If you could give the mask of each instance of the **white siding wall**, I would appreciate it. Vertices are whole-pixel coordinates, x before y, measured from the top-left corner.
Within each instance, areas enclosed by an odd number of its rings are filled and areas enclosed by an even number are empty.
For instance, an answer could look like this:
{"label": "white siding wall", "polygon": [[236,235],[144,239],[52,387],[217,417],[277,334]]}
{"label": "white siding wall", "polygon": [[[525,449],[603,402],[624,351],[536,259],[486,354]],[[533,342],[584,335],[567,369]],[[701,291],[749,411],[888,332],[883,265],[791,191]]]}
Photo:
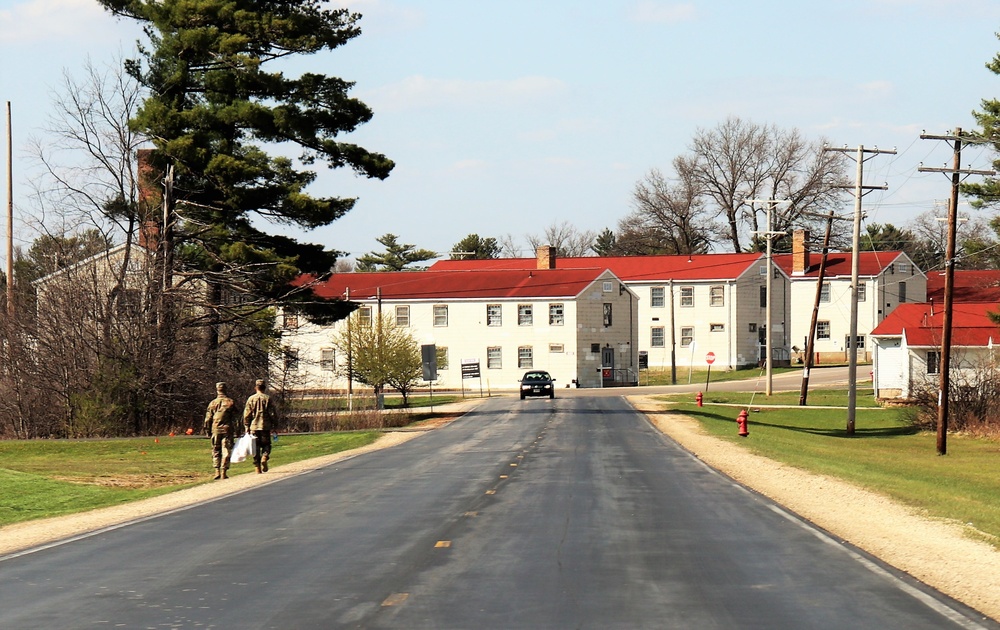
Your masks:
{"label": "white siding wall", "polygon": [[[568,386],[577,378],[584,387],[600,387],[600,355],[590,354],[591,343],[616,347],[616,360],[622,367],[637,366],[635,333],[638,327],[638,302],[630,292],[619,294],[619,281],[611,275],[612,291],[603,292],[604,277],[597,281],[577,299],[441,301],[418,301],[396,302],[383,299],[382,314],[394,315],[396,305],[409,306],[409,331],[418,345],[431,344],[447,349],[448,367],[439,369],[436,388],[479,390],[515,389],[526,367],[519,367],[519,348],[532,349],[532,368],[549,370],[560,388]],[[294,381],[300,387],[346,389],[347,382],[332,371],[322,369],[321,361],[323,350],[333,348],[334,331],[343,329],[347,322],[342,321],[330,328],[303,323],[298,329],[284,331],[282,343],[299,351],[299,362]],[[479,360],[481,379],[461,379],[462,359]],[[487,304],[500,304],[503,323],[499,326],[487,326]],[[434,305],[448,305],[448,326],[434,326]],[[550,325],[549,316],[551,304],[563,304],[563,325]],[[518,325],[518,305],[531,305],[532,321],[530,325]],[[487,348],[500,347],[501,367],[488,368]],[[612,327],[603,327],[604,307],[605,302],[612,304]],[[346,365],[347,357],[338,351],[336,361],[338,369]],[[366,303],[375,318],[377,309],[375,303]],[[630,301],[632,314],[631,325],[629,319]]]}

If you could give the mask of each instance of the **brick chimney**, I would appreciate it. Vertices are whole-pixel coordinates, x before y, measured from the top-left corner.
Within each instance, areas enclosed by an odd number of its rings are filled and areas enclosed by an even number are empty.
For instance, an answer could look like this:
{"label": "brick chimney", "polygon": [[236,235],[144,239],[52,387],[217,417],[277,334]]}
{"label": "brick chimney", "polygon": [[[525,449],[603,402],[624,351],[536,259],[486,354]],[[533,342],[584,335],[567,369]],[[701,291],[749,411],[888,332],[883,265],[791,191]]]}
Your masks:
{"label": "brick chimney", "polygon": [[141,211],[149,214],[141,220],[138,238],[138,245],[149,250],[157,250],[160,234],[160,228],[159,223],[156,219],[161,196],[157,183],[157,174],[152,163],[152,156],[155,149],[138,149],[137,154],[137,172],[138,200]]}
{"label": "brick chimney", "polygon": [[792,255],[793,253],[793,275],[804,275],[810,270],[810,253],[808,248],[809,234],[807,230],[798,229],[793,232]]}
{"label": "brick chimney", "polygon": [[537,269],[556,269],[556,248],[550,245],[542,245],[536,248]]}

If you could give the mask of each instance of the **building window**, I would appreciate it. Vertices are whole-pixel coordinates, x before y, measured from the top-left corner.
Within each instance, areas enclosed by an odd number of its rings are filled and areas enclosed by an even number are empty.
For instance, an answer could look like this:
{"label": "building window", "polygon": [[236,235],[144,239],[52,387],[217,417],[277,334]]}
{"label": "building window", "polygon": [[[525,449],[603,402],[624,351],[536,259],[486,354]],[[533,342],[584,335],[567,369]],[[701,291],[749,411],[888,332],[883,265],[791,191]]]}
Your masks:
{"label": "building window", "polygon": [[694,327],[683,327],[680,329],[681,341],[681,347],[690,347],[694,339]]}
{"label": "building window", "polygon": [[761,309],[767,307],[767,286],[761,286],[759,292],[760,299],[759,301]]}
{"label": "building window", "polygon": [[904,303],[907,301],[906,292],[906,282],[898,282],[898,303]]}
{"label": "building window", "polygon": [[897,273],[902,274],[910,274],[910,267],[909,263],[899,263],[897,267]]}
{"label": "building window", "polygon": [[830,301],[831,288],[829,282],[824,282],[821,287],[820,294],[820,303],[829,303]]}
{"label": "building window", "polygon": [[830,339],[831,334],[830,323],[829,321],[817,321],[816,334],[817,339]]}
{"label": "building window", "polygon": [[755,323],[749,323],[748,326],[748,332],[753,333],[757,331],[757,324]]}
{"label": "building window", "polygon": [[603,303],[603,324],[606,328],[612,326],[612,303]]}
{"label": "building window", "polygon": [[928,351],[926,361],[926,374],[938,374],[940,371],[940,364],[941,356],[939,351]]}
{"label": "building window", "polygon": [[564,344],[558,343],[549,343],[549,353],[564,353]]}
{"label": "building window", "polygon": [[487,326],[502,326],[502,310],[500,304],[489,304],[486,306],[487,314]]}
{"label": "building window", "polygon": [[710,326],[710,332],[725,332],[725,325],[721,323],[711,323]]}
{"label": "building window", "polygon": [[[856,338],[855,348],[863,350],[865,347],[865,335],[858,335]],[[851,349],[850,338],[850,334],[845,337],[845,348]]]}
{"label": "building window", "polygon": [[592,343],[591,346],[591,353],[595,354],[599,354],[600,352],[600,344],[598,343]]}
{"label": "building window", "polygon": [[365,325],[370,326],[372,322],[372,311],[371,307],[367,306],[362,306],[357,310],[358,315],[358,319],[359,323]]}
{"label": "building window", "polygon": [[549,304],[549,325],[556,325],[560,326],[564,324],[564,305],[560,303]]}
{"label": "building window", "polygon": [[284,369],[288,372],[293,372],[298,370],[299,362],[299,352],[297,349],[285,348],[284,353]]}
{"label": "building window", "polygon": [[518,348],[518,367],[522,369],[529,369],[533,367],[533,348],[530,346],[522,346]]}
{"label": "building window", "polygon": [[433,308],[433,326],[438,327],[448,327],[448,305],[435,305]]}
{"label": "building window", "polygon": [[650,306],[653,308],[662,308],[665,304],[665,287],[651,287],[650,292]]}
{"label": "building window", "polygon": [[759,269],[759,275],[762,276],[766,277],[767,275],[767,266],[760,266]]}
{"label": "building window", "polygon": [[323,348],[321,351],[320,368],[324,371],[334,371],[335,367],[335,361],[336,357],[335,353],[335,349],[327,348]]}
{"label": "building window", "polygon": [[447,370],[449,365],[448,362],[448,347],[435,346],[435,359],[438,370]]}
{"label": "building window", "polygon": [[529,326],[533,325],[533,309],[531,304],[518,304],[518,326]]}
{"label": "building window", "polygon": [[410,319],[410,315],[409,306],[395,306],[395,318],[397,327],[409,327]]}
{"label": "building window", "polygon": [[680,307],[694,307],[694,287],[689,286],[687,287],[680,287]]}
{"label": "building window", "polygon": [[857,290],[857,300],[860,302],[866,302],[866,291],[867,285],[863,283],[859,283]]}
{"label": "building window", "polygon": [[661,348],[665,346],[665,338],[664,327],[660,326],[655,326],[651,328],[650,346],[656,348]]}
{"label": "building window", "polygon": [[721,307],[725,305],[724,292],[724,286],[714,286],[710,288],[710,306],[717,307]]}
{"label": "building window", "polygon": [[283,313],[283,327],[286,329],[294,329],[298,328],[299,324],[298,315],[290,313]]}
{"label": "building window", "polygon": [[612,292],[613,288],[613,283],[610,281],[603,281],[602,286],[602,290],[604,293],[608,293]]}
{"label": "building window", "polygon": [[487,347],[487,369],[502,369],[501,352],[501,347]]}

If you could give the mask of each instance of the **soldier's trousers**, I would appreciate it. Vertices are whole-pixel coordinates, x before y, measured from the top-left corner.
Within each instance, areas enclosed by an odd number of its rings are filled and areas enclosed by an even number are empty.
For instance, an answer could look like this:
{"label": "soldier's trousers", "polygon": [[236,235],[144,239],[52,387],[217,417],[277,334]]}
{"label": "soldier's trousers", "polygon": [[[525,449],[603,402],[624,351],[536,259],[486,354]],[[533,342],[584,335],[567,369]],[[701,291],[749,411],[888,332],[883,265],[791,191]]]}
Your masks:
{"label": "soldier's trousers", "polygon": [[255,466],[259,466],[263,458],[269,459],[272,445],[271,430],[265,431],[253,431],[253,433],[256,438],[256,451],[253,460]]}
{"label": "soldier's trousers", "polygon": [[214,468],[229,469],[231,454],[234,444],[233,434],[213,434],[211,438],[213,461]]}

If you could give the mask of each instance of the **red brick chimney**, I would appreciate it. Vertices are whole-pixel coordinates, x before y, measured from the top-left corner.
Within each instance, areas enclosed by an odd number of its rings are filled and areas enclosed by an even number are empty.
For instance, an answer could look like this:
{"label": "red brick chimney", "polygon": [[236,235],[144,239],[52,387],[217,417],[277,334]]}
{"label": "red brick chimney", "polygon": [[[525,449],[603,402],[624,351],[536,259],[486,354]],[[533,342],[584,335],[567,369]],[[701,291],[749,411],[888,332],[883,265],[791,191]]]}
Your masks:
{"label": "red brick chimney", "polygon": [[537,269],[556,269],[556,248],[550,245],[543,245],[536,248]]}
{"label": "red brick chimney", "polygon": [[138,246],[154,251],[157,248],[160,234],[160,226],[156,218],[158,214],[155,210],[159,207],[160,193],[158,187],[157,176],[152,163],[152,156],[155,149],[138,149],[137,154],[137,171],[138,201],[140,210],[148,214],[141,221],[138,238]]}
{"label": "red brick chimney", "polygon": [[792,246],[793,262],[793,275],[804,275],[810,270],[810,253],[808,248],[809,234],[807,230],[798,229],[793,232],[793,242]]}

